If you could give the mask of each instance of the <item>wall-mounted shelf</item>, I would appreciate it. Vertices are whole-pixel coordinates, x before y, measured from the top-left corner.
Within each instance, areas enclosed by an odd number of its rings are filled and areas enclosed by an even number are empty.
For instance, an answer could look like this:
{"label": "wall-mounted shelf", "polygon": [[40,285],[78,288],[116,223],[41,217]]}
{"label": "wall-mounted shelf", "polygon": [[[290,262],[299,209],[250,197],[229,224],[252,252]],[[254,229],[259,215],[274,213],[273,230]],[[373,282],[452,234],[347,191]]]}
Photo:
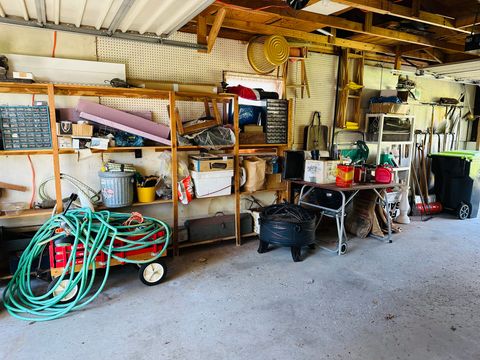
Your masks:
{"label": "wall-mounted shelf", "polygon": [[[133,88],[115,88],[103,86],[93,86],[62,84],[48,84],[38,83],[32,84],[4,83],[0,82],[0,93],[35,94],[48,95],[48,101],[50,112],[50,123],[52,139],[56,139],[57,135],[56,129],[55,96],[81,96],[104,97],[137,98],[168,100],[171,134],[176,134],[177,130],[175,118],[176,101],[183,101],[204,102],[206,98],[214,99],[225,108],[230,105],[233,110],[233,127],[235,138],[239,140],[238,96],[230,94],[218,94],[183,92]],[[216,242],[235,239],[237,245],[241,245],[241,239],[246,236],[240,234],[240,209],[241,195],[251,194],[240,191],[240,155],[272,153],[282,155],[284,150],[292,145],[292,105],[290,101],[288,117],[288,144],[241,144],[237,143],[232,146],[221,146],[213,148],[198,146],[178,146],[176,136],[172,136],[171,146],[115,147],[104,150],[91,149],[93,153],[111,153],[132,152],[137,150],[156,151],[172,151],[172,163],[178,163],[177,151],[198,151],[202,150],[211,151],[219,150],[232,152],[234,156],[234,178],[233,193],[229,196],[234,196],[235,202],[235,236],[229,239],[216,239],[200,242],[178,244],[178,209],[179,205],[177,195],[170,200],[156,200],[150,203],[133,203],[132,207],[165,204],[172,204],[173,229],[172,234],[172,245],[175,255],[182,248]],[[53,141],[52,149],[0,151],[0,156],[23,155],[50,155],[53,163],[53,172],[55,179],[55,197],[57,201],[57,212],[61,212],[63,207],[60,174],[60,155],[77,153],[72,149],[59,149],[57,141]],[[40,210],[26,210],[17,215],[0,216],[0,220],[41,216],[46,217],[50,216],[52,209]],[[177,167],[172,165],[172,183],[176,184],[178,180]],[[282,192],[286,196],[285,188],[260,191],[273,191]]]}

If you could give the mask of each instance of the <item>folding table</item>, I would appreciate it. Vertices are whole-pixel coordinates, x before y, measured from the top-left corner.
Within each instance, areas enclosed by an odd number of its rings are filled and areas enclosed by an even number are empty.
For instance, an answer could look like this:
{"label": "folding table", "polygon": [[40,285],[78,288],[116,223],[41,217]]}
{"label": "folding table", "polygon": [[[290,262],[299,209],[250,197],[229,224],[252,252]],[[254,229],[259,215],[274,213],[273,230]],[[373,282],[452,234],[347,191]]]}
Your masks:
{"label": "folding table", "polygon": [[[338,238],[337,248],[333,249],[321,246],[325,250],[343,255],[347,250],[347,238],[344,224],[345,220],[345,211],[346,207],[360,191],[367,190],[372,190],[376,193],[381,204],[385,206],[387,213],[388,234],[386,238],[379,237],[371,234],[371,236],[380,240],[385,241],[392,242],[392,236],[390,211],[389,204],[385,196],[382,195],[381,190],[400,186],[396,183],[384,184],[369,183],[365,184],[355,184],[351,187],[347,188],[338,187],[335,183],[329,184],[322,184],[307,182],[299,180],[288,180],[293,184],[302,185],[298,202],[298,205],[304,205],[308,207],[312,207],[321,211],[321,215],[317,223],[317,228],[324,216],[331,217],[336,219]],[[341,203],[339,208],[332,208],[324,205],[309,202],[308,195],[315,189],[321,189],[339,193],[341,197]]]}

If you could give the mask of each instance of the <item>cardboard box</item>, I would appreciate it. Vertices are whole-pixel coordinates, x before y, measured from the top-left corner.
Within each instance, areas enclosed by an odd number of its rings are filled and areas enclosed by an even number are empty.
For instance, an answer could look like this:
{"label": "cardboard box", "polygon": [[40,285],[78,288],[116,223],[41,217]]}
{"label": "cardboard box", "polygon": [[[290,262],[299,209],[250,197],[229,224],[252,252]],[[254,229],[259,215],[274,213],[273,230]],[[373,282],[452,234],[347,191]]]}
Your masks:
{"label": "cardboard box", "polygon": [[244,132],[247,133],[263,133],[263,126],[259,125],[245,125],[244,128]]}
{"label": "cardboard box", "polygon": [[276,173],[278,174],[266,174],[266,188],[270,190],[286,190],[286,183],[282,182],[282,178],[281,173]]}
{"label": "cardboard box", "polygon": [[193,155],[189,156],[189,169],[197,172],[218,171],[233,170],[234,164],[233,154],[224,154],[220,155],[210,154],[203,154],[199,155]]}
{"label": "cardboard box", "polygon": [[389,103],[371,103],[370,106],[369,112],[372,113],[396,114],[400,114],[404,115],[409,113],[410,109],[409,105],[405,104]]}
{"label": "cardboard box", "polygon": [[264,133],[250,132],[242,132],[239,134],[239,138],[240,144],[265,144],[266,142],[266,134]]}
{"label": "cardboard box", "polygon": [[58,147],[61,149],[69,149],[73,147],[72,139],[71,137],[63,136],[59,136],[58,138],[57,136],[58,142]]}
{"label": "cardboard box", "polygon": [[341,162],[330,160],[306,160],[305,163],[304,177],[304,181],[317,183],[322,184],[335,183],[336,177],[337,165]]}
{"label": "cardboard box", "polygon": [[72,132],[72,136],[78,138],[88,138],[92,137],[93,133],[93,126],[88,124],[72,124],[73,129]]}

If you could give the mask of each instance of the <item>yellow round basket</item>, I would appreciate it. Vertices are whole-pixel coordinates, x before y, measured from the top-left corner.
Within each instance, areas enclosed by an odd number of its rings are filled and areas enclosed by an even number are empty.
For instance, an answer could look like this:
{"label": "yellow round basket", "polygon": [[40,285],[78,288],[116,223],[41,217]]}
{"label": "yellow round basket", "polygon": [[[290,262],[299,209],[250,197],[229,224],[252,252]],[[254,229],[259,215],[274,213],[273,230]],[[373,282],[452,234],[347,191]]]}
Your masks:
{"label": "yellow round basket", "polygon": [[247,55],[249,63],[256,72],[260,74],[267,74],[273,71],[288,60],[290,48],[288,42],[283,36],[277,35],[272,35],[270,36],[259,36],[251,39],[247,47]]}

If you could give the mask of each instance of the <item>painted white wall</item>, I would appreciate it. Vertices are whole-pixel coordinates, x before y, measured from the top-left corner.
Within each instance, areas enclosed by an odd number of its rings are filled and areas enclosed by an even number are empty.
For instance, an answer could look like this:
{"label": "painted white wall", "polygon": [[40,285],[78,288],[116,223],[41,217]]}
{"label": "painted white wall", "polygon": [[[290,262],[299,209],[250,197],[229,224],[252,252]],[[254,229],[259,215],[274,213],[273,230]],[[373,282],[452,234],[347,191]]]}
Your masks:
{"label": "painted white wall", "polygon": [[[136,79],[219,84],[222,79],[222,71],[252,72],[246,57],[246,44],[238,41],[218,39],[211,55],[198,53],[193,50],[104,38],[58,33],[56,55],[60,57],[106,61],[126,64],[128,77]],[[337,57],[330,55],[311,53],[306,63],[311,92],[311,98],[295,99],[295,121],[294,142],[296,147],[301,147],[303,142],[303,129],[310,121],[313,111],[321,111],[323,124],[330,126],[333,122],[337,65]],[[15,53],[32,55],[51,56],[53,32],[46,30],[36,30],[0,25],[0,53]],[[61,170],[98,189],[99,181],[97,173],[101,165],[102,155],[96,154],[90,159],[78,160],[76,155],[61,155]],[[25,185],[31,188],[31,175],[26,156],[0,156],[0,180]],[[232,198],[221,198],[196,200],[187,206],[180,206],[180,224],[185,218],[212,215],[218,211],[231,213],[235,210]],[[155,121],[163,122],[167,120],[164,103],[137,99],[104,99],[100,102],[123,109],[153,110]],[[417,80],[422,93],[422,100],[427,101],[443,96],[456,97],[462,92],[463,85],[431,80]],[[103,160],[112,159],[117,161],[134,163],[144,174],[155,173],[158,169],[158,152],[144,151],[143,159],[134,159],[134,154],[104,154]],[[367,66],[365,70],[365,105],[370,96],[376,95],[380,87],[381,69]],[[52,174],[52,159],[48,156],[32,156],[36,174],[37,185]],[[146,214],[170,221],[170,205],[137,207]],[[30,104],[32,97],[23,95],[0,95],[0,104]],[[1,200],[29,202],[30,193],[8,192]],[[384,70],[382,87],[394,87],[397,80],[388,70]],[[57,97],[56,106],[74,106],[79,98]],[[24,219],[16,221],[9,221],[5,224],[10,226],[42,223],[39,219]],[[414,109],[421,125],[430,117],[427,108]],[[196,36],[188,34],[178,34],[175,39],[194,42]],[[255,195],[267,204],[273,202],[272,194],[261,194]],[[298,78],[298,72],[292,65],[292,81]],[[71,190],[68,186],[64,186],[63,195],[68,196]],[[473,87],[469,87],[469,94],[473,93]],[[182,154],[180,158],[186,159],[187,154]],[[45,98],[37,95],[38,101]]]}

